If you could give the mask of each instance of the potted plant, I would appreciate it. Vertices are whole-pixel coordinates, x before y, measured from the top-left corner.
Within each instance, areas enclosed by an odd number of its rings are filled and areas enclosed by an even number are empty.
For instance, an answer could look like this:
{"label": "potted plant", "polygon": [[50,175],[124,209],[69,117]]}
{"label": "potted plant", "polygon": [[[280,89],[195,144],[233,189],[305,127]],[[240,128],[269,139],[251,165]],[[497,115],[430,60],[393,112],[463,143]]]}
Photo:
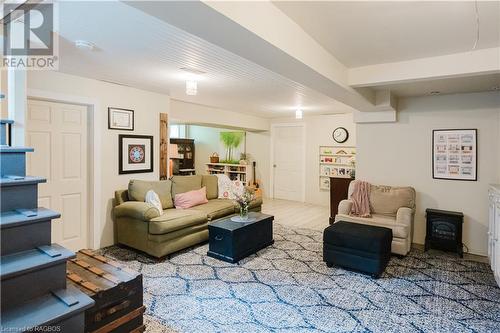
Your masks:
{"label": "potted plant", "polygon": [[248,216],[248,211],[250,202],[255,199],[255,195],[254,192],[249,190],[245,188],[242,193],[234,193],[235,197],[234,201],[235,200],[238,204],[240,209],[239,216],[241,221],[247,221],[249,217]]}

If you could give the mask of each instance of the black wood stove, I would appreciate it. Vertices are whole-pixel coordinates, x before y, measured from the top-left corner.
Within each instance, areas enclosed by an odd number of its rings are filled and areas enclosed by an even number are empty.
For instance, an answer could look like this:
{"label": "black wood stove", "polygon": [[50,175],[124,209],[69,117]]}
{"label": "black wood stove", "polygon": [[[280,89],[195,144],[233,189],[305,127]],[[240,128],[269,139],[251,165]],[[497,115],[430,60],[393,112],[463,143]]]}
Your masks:
{"label": "black wood stove", "polygon": [[440,249],[440,250],[457,252],[463,258],[462,228],[464,215],[460,212],[447,211],[435,209],[426,209],[426,228],[425,251],[426,251],[430,248]]}

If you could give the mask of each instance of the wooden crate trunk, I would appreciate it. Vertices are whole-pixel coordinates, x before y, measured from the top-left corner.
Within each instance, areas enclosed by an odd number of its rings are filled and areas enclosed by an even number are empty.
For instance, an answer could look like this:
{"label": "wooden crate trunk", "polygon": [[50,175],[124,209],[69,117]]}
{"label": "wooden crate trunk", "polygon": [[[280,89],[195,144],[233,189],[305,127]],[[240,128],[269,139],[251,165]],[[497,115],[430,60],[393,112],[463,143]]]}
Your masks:
{"label": "wooden crate trunk", "polygon": [[144,332],[143,315],[145,308],[143,304],[143,286],[141,274],[129,269],[118,263],[94,253],[90,250],[80,250],[75,258],[67,262],[67,277],[68,283],[73,284],[88,295],[95,301],[95,305],[85,312],[85,332],[105,333],[112,332]]}

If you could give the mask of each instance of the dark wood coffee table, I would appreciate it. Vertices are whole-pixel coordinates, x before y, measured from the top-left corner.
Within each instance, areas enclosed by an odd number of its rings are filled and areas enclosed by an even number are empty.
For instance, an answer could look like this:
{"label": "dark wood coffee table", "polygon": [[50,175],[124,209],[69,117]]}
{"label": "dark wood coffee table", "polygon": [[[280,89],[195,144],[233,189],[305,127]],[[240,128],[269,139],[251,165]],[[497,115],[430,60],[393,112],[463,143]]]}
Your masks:
{"label": "dark wood coffee table", "polygon": [[256,212],[250,212],[248,217],[257,219],[255,221],[244,223],[231,221],[230,216],[216,220],[208,225],[209,233],[209,250],[206,255],[228,262],[234,263],[274,243],[273,236],[273,224],[274,216]]}

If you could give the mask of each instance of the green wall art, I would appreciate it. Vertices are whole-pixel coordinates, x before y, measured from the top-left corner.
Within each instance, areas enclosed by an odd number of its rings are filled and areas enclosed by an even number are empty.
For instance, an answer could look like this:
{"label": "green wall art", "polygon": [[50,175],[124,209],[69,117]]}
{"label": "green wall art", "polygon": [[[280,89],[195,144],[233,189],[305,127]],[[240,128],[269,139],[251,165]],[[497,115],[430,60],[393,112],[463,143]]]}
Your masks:
{"label": "green wall art", "polygon": [[223,145],[225,149],[225,160],[221,161],[221,163],[226,163],[239,164],[239,154],[234,154],[240,151],[241,153],[241,149],[239,149],[245,138],[245,132],[237,131],[238,132],[234,131],[230,132],[220,132],[220,140]]}

